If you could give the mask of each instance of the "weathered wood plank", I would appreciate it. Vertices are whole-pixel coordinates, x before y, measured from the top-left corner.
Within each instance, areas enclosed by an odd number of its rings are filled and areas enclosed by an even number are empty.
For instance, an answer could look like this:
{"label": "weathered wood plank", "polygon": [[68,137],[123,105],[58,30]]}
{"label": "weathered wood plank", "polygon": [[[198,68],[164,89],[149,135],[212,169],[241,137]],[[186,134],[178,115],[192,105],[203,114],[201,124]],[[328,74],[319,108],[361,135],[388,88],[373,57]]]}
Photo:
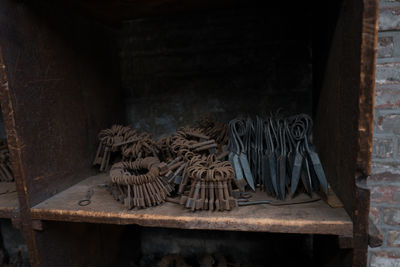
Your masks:
{"label": "weathered wood plank", "polygon": [[[323,200],[311,203],[287,206],[278,206],[262,205],[237,208],[229,212],[215,212],[203,211],[194,213],[177,204],[169,203],[147,209],[126,211],[122,204],[114,200],[110,194],[103,188],[96,187],[97,184],[103,183],[108,179],[107,175],[101,174],[96,176],[92,176],[68,189],[37,205],[31,209],[32,218],[36,219],[81,222],[120,224],[137,224],[142,226],[190,229],[225,230],[240,231],[255,231],[287,233],[303,233],[352,235],[352,222],[344,210],[339,208],[331,208]],[[78,206],[78,201],[84,197],[86,192],[90,186],[94,186],[94,194],[90,205],[84,207]],[[266,198],[264,193],[257,193],[257,198]],[[307,195],[297,197],[307,199]]]}

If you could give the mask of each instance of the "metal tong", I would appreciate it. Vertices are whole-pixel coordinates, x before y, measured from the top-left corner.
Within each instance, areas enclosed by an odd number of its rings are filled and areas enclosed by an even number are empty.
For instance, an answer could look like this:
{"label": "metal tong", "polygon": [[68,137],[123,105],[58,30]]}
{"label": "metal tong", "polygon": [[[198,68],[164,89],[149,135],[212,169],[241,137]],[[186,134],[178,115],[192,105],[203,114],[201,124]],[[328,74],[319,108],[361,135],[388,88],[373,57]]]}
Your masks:
{"label": "metal tong", "polygon": [[233,166],[238,180],[242,185],[240,189],[244,192],[244,184],[245,186],[244,177],[251,189],[255,191],[255,186],[253,177],[247,157],[246,152],[246,148],[243,142],[243,139],[246,132],[245,127],[246,125],[244,121],[240,119],[234,119],[229,122],[229,135],[230,137],[228,145],[230,152],[228,156],[229,160]]}
{"label": "metal tong", "polygon": [[278,113],[276,113],[264,119],[257,117],[254,121],[250,118],[245,119],[239,118],[232,120],[229,124],[229,140],[228,145],[229,155],[229,159],[233,166],[238,180],[243,182],[240,189],[244,190],[244,179],[254,191],[256,185],[269,194],[283,200],[287,196],[287,191],[292,198],[298,190],[300,180],[306,192],[312,197],[312,192],[321,189],[327,193],[328,189],[328,183],[320,160],[315,148],[311,143],[312,129],[313,123],[311,117],[305,114],[301,114],[285,118]]}

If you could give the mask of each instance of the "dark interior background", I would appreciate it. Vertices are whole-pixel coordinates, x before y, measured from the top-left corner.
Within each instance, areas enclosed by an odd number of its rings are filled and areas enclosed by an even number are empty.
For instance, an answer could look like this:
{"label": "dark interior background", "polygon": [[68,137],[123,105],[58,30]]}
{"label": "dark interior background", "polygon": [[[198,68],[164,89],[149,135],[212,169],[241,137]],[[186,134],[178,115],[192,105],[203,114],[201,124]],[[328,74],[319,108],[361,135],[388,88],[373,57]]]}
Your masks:
{"label": "dark interior background", "polygon": [[297,8],[286,8],[283,13],[279,6],[235,8],[220,9],[191,14],[186,14],[134,20],[123,22],[119,34],[119,51],[121,79],[125,102],[127,123],[136,128],[148,131],[157,135],[172,132],[179,126],[192,123],[205,114],[212,113],[220,120],[226,121],[238,115],[265,115],[280,108],[289,113],[300,112],[312,113],[312,39],[311,10],[302,5]]}

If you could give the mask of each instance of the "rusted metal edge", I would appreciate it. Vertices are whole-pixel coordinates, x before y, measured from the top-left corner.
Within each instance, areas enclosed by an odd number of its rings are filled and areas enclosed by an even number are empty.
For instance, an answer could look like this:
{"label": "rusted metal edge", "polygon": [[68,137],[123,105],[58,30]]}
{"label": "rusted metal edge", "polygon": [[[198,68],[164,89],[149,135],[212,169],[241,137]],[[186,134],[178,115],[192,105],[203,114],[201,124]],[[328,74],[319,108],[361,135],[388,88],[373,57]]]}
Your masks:
{"label": "rusted metal edge", "polygon": [[343,235],[348,236],[353,235],[353,224],[350,220],[346,223],[334,221],[323,221],[317,224],[308,220],[295,220],[291,221],[285,220],[267,219],[259,219],[254,222],[247,218],[240,219],[218,218],[208,218],[184,216],[148,215],[140,215],[130,214],[95,212],[88,211],[50,210],[31,208],[31,215],[33,219],[58,221],[77,222],[98,223],[124,225],[135,224],[146,227],[158,227],[188,229],[215,230],[232,231],[266,232],[285,233],[312,234]]}

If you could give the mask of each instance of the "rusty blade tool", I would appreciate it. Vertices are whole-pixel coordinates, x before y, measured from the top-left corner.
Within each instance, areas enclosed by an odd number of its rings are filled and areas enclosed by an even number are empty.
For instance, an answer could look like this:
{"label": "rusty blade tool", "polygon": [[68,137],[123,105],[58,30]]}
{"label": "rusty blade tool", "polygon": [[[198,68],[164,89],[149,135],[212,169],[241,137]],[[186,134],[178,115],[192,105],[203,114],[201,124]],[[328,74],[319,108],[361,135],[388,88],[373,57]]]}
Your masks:
{"label": "rusty blade tool", "polygon": [[307,134],[304,139],[305,147],[305,149],[307,153],[312,164],[312,168],[322,188],[325,193],[328,193],[328,185],[324,170],[321,163],[318,155],[315,151],[311,150],[309,145],[309,141],[311,137],[312,125],[312,118],[305,114],[302,114],[306,122]]}
{"label": "rusty blade tool", "polygon": [[245,151],[247,160],[249,164],[250,170],[254,179],[255,182],[257,182],[257,179],[255,171],[256,170],[255,161],[255,153],[254,155],[255,150],[253,146],[254,146],[254,127],[252,119],[249,116],[244,123],[245,127],[244,132],[242,136],[242,140],[244,149],[243,150]]}
{"label": "rusty blade tool", "polygon": [[244,176],[243,173],[239,159],[240,148],[239,147],[238,141],[236,140],[237,136],[235,135],[234,135],[231,123],[229,124],[230,128],[229,134],[230,136],[228,146],[228,150],[230,151],[228,155],[228,159],[231,163],[234,169],[238,182],[238,186],[241,191],[244,191],[244,187],[246,183],[244,180]]}
{"label": "rusty blade tool", "polygon": [[298,184],[300,177],[302,166],[303,158],[299,150],[300,143],[298,143],[296,147],[296,153],[294,158],[293,169],[292,167],[291,184],[290,193],[292,197],[295,194]]}
{"label": "rusty blade tool", "polygon": [[287,160],[286,169],[287,173],[286,182],[286,186],[288,190],[290,189],[291,179],[294,166],[295,154],[296,145],[293,138],[292,138],[289,127],[289,122],[290,118],[286,119],[285,120],[285,132],[287,148]]}
{"label": "rusty blade tool", "polygon": [[258,116],[257,115],[255,122],[255,127],[254,125],[255,133],[255,138],[252,149],[254,150],[254,157],[255,165],[254,163],[255,168],[254,175],[257,182],[255,183],[260,184],[261,187],[265,187],[264,182],[262,178],[262,155],[264,150],[263,137],[263,120]]}
{"label": "rusty blade tool", "polygon": [[309,193],[310,197],[312,197],[312,189],[313,189],[312,185],[312,181],[310,171],[309,163],[305,153],[304,144],[301,151],[304,162],[303,163],[303,167],[301,173],[301,178],[307,192]]}
{"label": "rusty blade tool", "polygon": [[245,152],[245,148],[241,138],[245,133],[245,129],[243,121],[239,120],[235,119],[237,120],[234,120],[232,129],[233,131],[233,135],[237,137],[236,139],[239,144],[240,151],[239,160],[242,169],[247,182],[253,191],[255,191],[255,186],[253,177],[250,168],[247,157]]}
{"label": "rusty blade tool", "polygon": [[262,178],[264,181],[264,187],[267,193],[271,195],[276,195],[276,193],[274,187],[272,183],[272,172],[276,172],[275,171],[270,169],[275,167],[271,166],[270,162],[269,162],[272,149],[270,141],[269,130],[269,121],[267,120],[263,122],[263,136],[264,140],[266,149],[264,154],[263,152],[261,160],[262,162]]}
{"label": "rusty blade tool", "polygon": [[269,117],[269,127],[268,127],[270,143],[272,148],[269,159],[269,162],[271,174],[271,178],[275,193],[276,197],[277,196],[279,195],[278,182],[278,168],[277,161],[276,152],[278,149],[279,141],[278,143],[277,133],[275,128],[273,119]]}
{"label": "rusty blade tool", "polygon": [[[301,150],[302,146],[302,142],[304,138],[306,133],[306,129],[305,125],[302,121],[297,119],[297,115],[292,120],[290,124],[290,128],[289,132],[292,139],[296,142],[295,153],[292,171],[291,178],[291,187],[290,192],[292,196],[295,194],[302,171],[303,165],[303,154]],[[303,182],[308,192],[312,186],[307,182],[307,179],[305,179],[306,175],[304,175]]]}
{"label": "rusty blade tool", "polygon": [[284,123],[283,121],[279,121],[278,120],[280,149],[278,159],[277,157],[278,163],[278,173],[279,173],[278,177],[279,181],[279,185],[278,190],[279,188],[279,193],[278,195],[282,200],[285,199],[286,187],[286,143],[284,129]]}

